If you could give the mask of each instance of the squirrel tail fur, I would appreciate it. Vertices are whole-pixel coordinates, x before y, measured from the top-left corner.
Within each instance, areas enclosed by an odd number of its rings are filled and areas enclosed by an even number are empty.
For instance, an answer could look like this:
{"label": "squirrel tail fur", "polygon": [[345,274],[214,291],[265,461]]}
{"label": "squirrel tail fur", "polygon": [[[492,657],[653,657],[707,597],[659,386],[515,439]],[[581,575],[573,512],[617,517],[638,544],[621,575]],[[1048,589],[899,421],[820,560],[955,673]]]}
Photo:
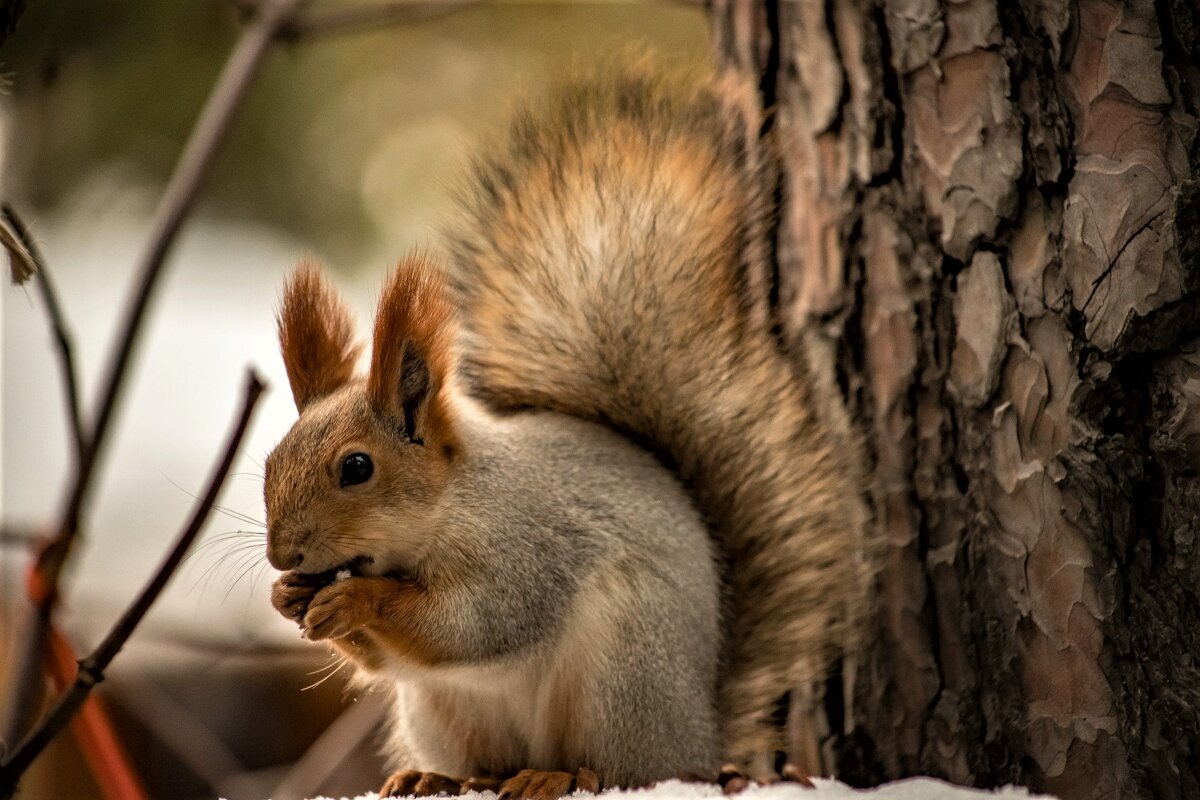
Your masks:
{"label": "squirrel tail fur", "polygon": [[[663,74],[644,62],[568,80],[548,101],[518,110],[507,138],[480,157],[459,196],[464,213],[449,234],[450,280],[463,313],[462,367],[475,393],[497,409],[545,408],[607,423],[654,452],[680,476],[709,520],[726,562],[728,647],[721,696],[725,757],[761,780],[773,771],[777,752],[789,748],[778,716],[782,697],[820,681],[862,627],[869,581],[857,448],[822,420],[817,389],[802,358],[787,356],[769,326],[763,277],[768,274],[765,230],[773,210],[766,149],[758,139],[762,118],[752,88],[726,76],[685,72]],[[818,758],[811,738],[799,758]]]}

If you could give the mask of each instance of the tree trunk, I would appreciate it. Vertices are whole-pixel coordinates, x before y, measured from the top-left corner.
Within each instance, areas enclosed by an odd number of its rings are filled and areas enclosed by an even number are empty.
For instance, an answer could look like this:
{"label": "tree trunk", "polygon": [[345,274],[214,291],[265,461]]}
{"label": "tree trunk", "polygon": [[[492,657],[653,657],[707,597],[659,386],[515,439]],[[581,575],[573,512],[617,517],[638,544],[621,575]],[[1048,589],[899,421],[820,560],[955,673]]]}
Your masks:
{"label": "tree trunk", "polygon": [[845,780],[862,783],[920,773],[987,787],[1016,782],[1065,797],[1200,797],[1200,290],[1200,145],[1200,16],[1194,0],[940,0],[715,1],[715,43],[722,62],[759,79],[782,161],[780,218],[775,238],[779,322],[786,342],[820,333],[844,399],[871,456],[870,501],[886,553],[878,581],[878,609],[866,651],[848,662],[822,707],[826,759]]}

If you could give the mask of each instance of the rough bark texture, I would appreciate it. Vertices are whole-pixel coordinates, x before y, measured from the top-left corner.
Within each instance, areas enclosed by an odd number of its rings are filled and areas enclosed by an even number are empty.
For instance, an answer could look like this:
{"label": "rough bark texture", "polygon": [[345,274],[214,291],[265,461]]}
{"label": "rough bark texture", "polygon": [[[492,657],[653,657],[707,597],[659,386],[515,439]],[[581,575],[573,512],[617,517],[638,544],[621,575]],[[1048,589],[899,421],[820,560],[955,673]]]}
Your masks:
{"label": "rough bark texture", "polygon": [[785,343],[818,331],[830,342],[830,366],[872,455],[870,499],[887,554],[879,576],[877,630],[825,702],[826,759],[844,778],[862,783],[921,772],[983,787],[1017,782],[1067,797],[1200,797],[1200,343],[1200,144],[1200,16],[1194,0],[844,0],[742,3],[714,2],[714,35],[720,60],[758,76],[782,159],[780,220],[776,234],[778,314]]}

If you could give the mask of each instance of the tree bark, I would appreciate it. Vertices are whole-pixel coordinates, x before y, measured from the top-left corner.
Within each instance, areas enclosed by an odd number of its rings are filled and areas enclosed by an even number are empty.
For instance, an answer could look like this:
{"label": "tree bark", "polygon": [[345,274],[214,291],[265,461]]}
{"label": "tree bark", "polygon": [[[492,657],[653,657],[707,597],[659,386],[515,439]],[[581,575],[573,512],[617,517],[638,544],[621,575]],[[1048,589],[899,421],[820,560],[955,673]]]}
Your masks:
{"label": "tree bark", "polygon": [[867,645],[830,684],[821,714],[827,765],[855,784],[921,773],[984,787],[1016,782],[1065,797],[1200,797],[1200,322],[1200,144],[1200,15],[1193,0],[845,0],[715,1],[713,34],[721,63],[754,76],[775,113],[770,127],[781,161],[779,223],[774,235],[778,319],[786,345],[818,334],[827,344],[828,365],[871,456],[869,491],[876,533],[887,545],[877,584],[878,609]]}

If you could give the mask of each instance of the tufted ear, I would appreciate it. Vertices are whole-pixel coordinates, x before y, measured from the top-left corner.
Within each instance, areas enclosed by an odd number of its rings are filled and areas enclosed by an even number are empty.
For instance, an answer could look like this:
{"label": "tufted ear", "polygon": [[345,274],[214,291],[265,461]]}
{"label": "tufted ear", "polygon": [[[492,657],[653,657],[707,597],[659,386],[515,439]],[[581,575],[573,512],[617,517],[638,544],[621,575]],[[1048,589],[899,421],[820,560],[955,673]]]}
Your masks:
{"label": "tufted ear", "polygon": [[393,420],[398,432],[415,444],[436,444],[448,455],[456,448],[447,386],[454,364],[454,315],[439,271],[422,255],[403,260],[385,284],[379,303],[375,325],[368,389],[373,405]]}
{"label": "tufted ear", "polygon": [[360,348],[353,340],[352,319],[332,288],[327,283],[316,266],[306,261],[299,265],[285,284],[282,303],[277,319],[280,344],[286,371],[298,411],[302,412],[309,403],[338,389],[350,380]]}

